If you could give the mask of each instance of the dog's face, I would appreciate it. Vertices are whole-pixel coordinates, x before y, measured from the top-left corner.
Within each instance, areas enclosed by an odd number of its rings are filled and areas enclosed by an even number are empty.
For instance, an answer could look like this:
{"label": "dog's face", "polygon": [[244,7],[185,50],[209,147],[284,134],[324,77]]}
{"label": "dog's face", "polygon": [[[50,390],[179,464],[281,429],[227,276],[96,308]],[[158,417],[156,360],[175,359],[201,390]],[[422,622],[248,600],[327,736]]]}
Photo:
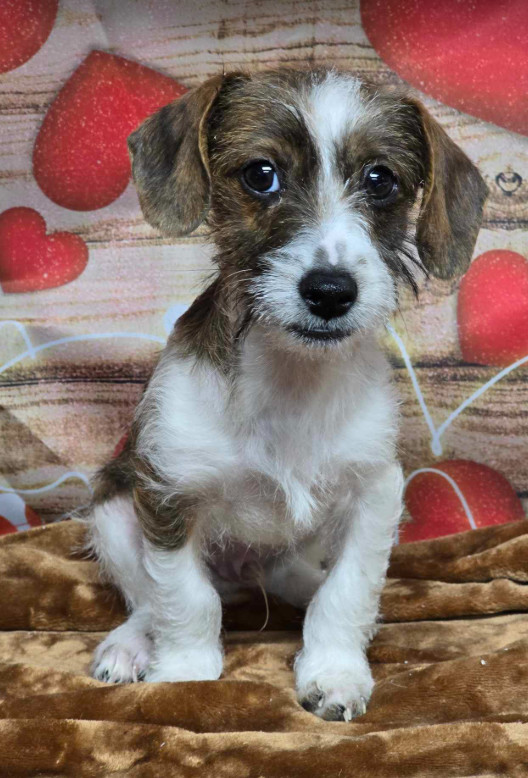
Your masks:
{"label": "dog's face", "polygon": [[[235,296],[243,318],[260,320],[296,345],[334,345],[385,320],[395,308],[398,281],[414,284],[413,268],[421,261],[426,270],[447,278],[468,266],[479,225],[486,188],[476,168],[415,100],[368,89],[351,76],[330,71],[300,72],[286,70],[255,75],[234,74],[215,78],[151,117],[130,139],[135,179],[146,218],[169,235],[191,231],[206,217],[213,230],[222,281]],[[409,217],[423,185],[423,194],[414,234],[409,234]]]}

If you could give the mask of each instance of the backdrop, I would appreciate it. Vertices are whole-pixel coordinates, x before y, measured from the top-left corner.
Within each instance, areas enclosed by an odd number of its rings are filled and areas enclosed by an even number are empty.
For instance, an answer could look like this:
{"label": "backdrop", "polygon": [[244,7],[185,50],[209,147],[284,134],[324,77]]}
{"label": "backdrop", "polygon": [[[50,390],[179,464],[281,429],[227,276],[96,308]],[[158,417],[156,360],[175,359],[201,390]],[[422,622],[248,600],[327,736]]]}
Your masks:
{"label": "backdrop", "polygon": [[191,301],[211,263],[203,231],[178,242],[162,240],[143,220],[130,176],[125,137],[143,118],[190,87],[225,68],[265,68],[283,62],[304,67],[330,63],[380,84],[407,82],[481,170],[491,191],[471,267],[461,282],[427,281],[417,301],[404,293],[399,313],[384,336],[402,401],[401,455],[408,478],[407,503],[411,520],[401,532],[404,541],[525,517],[521,502],[528,497],[528,86],[528,5],[522,0],[485,0],[472,4],[449,0],[297,0],[210,2],[191,0],[3,0],[0,4],[0,531],[14,531],[59,518],[89,499],[88,476],[111,455],[126,430],[144,382],[174,320]]}

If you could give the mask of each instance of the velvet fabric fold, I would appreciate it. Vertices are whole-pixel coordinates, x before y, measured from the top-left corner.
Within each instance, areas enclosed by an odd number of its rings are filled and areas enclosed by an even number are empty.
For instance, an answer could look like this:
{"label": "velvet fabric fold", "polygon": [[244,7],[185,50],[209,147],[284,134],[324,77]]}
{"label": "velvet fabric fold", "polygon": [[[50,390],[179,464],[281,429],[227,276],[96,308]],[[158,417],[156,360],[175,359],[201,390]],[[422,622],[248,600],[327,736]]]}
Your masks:
{"label": "velvet fabric fold", "polygon": [[376,686],[366,715],[350,723],[322,721],[299,707],[294,694],[292,663],[300,644],[301,612],[271,597],[269,626],[259,633],[266,611],[259,591],[245,593],[225,611],[225,670],[221,681],[108,686],[88,677],[91,653],[105,632],[122,622],[126,611],[117,593],[100,579],[96,564],[83,553],[84,529],[81,523],[65,522],[0,539],[0,776],[129,776],[203,778],[332,778],[352,776],[443,778],[450,776],[528,776],[528,521],[395,547],[382,601],[383,621],[369,651]]}

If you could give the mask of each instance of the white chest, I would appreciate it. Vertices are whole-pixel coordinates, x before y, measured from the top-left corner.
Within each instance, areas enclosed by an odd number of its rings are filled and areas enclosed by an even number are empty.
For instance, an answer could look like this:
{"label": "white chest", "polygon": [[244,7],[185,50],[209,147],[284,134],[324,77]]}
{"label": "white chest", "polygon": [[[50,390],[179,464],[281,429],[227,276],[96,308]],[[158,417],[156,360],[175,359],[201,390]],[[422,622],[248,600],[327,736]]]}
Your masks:
{"label": "white chest", "polygon": [[346,361],[322,363],[310,360],[300,363],[284,361],[284,355],[267,354],[250,342],[235,383],[230,385],[204,370],[189,369],[189,365],[177,364],[165,371],[161,381],[152,381],[152,391],[158,392],[159,413],[144,444],[150,445],[150,459],[177,491],[192,491],[203,496],[201,513],[214,532],[226,532],[244,541],[268,544],[289,543],[297,536],[312,532],[326,519],[343,478],[349,477],[352,469],[392,457],[396,416],[394,400],[386,379],[385,363],[382,357],[370,354],[366,364],[359,349],[351,366]]}

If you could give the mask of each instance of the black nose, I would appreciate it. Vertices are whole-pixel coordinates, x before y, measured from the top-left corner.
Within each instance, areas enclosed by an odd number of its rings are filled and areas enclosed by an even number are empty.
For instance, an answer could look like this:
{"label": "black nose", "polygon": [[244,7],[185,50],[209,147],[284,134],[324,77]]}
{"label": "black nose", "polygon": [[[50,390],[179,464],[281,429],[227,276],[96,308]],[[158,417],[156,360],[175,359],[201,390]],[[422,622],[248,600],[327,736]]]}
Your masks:
{"label": "black nose", "polygon": [[357,298],[358,291],[357,284],[351,275],[345,272],[315,270],[306,274],[301,281],[299,287],[300,294],[306,302],[310,312],[326,320],[338,317],[346,314]]}

